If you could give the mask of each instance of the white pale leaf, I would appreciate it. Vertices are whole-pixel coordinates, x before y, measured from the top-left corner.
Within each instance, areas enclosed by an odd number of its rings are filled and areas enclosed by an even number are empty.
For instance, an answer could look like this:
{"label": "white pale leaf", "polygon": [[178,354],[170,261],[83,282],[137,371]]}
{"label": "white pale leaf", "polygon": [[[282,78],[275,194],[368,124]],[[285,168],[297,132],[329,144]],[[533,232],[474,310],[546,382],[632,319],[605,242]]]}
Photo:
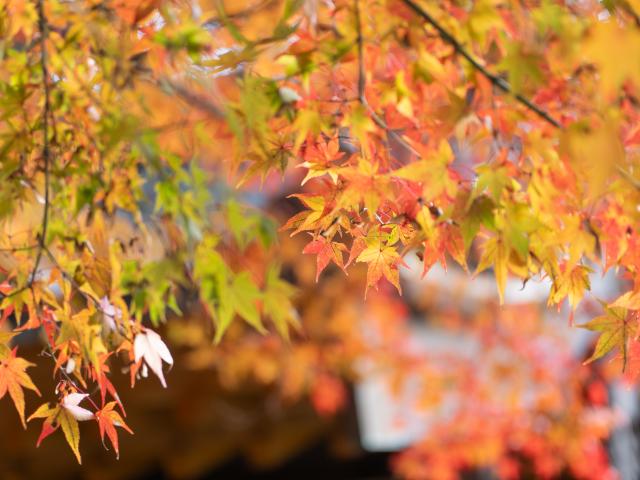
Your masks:
{"label": "white pale leaf", "polygon": [[156,332],[147,329],[146,333],[148,342],[153,350],[158,353],[162,360],[163,360],[170,365],[173,365],[173,359],[171,354],[169,350],[166,345],[161,338]]}

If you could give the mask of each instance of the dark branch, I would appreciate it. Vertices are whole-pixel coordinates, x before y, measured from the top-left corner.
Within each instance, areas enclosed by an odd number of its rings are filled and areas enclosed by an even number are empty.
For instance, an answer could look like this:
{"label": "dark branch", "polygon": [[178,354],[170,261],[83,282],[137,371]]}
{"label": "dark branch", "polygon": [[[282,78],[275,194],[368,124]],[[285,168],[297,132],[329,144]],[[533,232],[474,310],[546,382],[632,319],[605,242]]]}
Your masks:
{"label": "dark branch", "polygon": [[[47,60],[46,44],[48,37],[49,28],[44,11],[44,0],[36,0],[36,7],[38,18],[38,26],[40,37],[39,41],[41,49],[40,60],[40,64],[42,79],[42,85],[44,97],[44,103],[42,115],[42,126],[43,140],[42,155],[44,163],[44,206],[40,233],[38,237],[36,245],[22,248],[22,250],[28,250],[33,248],[37,248],[36,258],[33,269],[26,284],[3,296],[3,298],[7,298],[15,296],[25,291],[33,286],[39,269],[43,254],[46,248],[46,239],[48,228],[50,201],[50,160],[49,129],[50,105],[49,74]],[[12,250],[17,252],[21,248],[17,248]]]}
{"label": "dark branch", "polygon": [[[467,60],[470,64],[496,87],[506,93],[512,95],[515,99],[529,110],[533,112],[555,128],[562,129],[562,125],[548,113],[520,94],[514,93],[508,82],[501,78],[490,72],[473,57],[446,29],[425,10],[412,0],[402,0],[404,4],[408,7],[436,30],[442,40],[451,45],[458,54]],[[620,175],[639,191],[640,189],[640,181],[636,180],[633,176],[622,167],[618,165],[616,169]],[[640,26],[640,18],[637,14],[630,6],[627,5],[622,7],[628,14],[632,16],[638,26]]]}
{"label": "dark branch", "polygon": [[355,7],[356,27],[357,37],[356,41],[357,43],[358,65],[358,81],[357,85],[358,93],[358,99],[362,104],[366,104],[365,91],[366,83],[363,47],[362,25],[359,4],[359,0],[355,0]]}
{"label": "dark branch", "polygon": [[431,25],[438,33],[441,39],[453,47],[456,52],[465,59],[479,72],[495,86],[502,91],[513,96],[517,101],[551,125],[557,128],[562,128],[561,124],[545,111],[520,94],[514,92],[508,82],[501,78],[490,72],[482,65],[436,20],[425,10],[412,0],[403,0],[403,3],[411,9],[427,23]]}
{"label": "dark branch", "polygon": [[369,104],[366,98],[365,92],[366,86],[366,76],[364,60],[364,40],[362,32],[362,27],[359,0],[355,0],[356,31],[357,35],[356,41],[358,58],[358,102],[367,109],[375,124],[380,128],[386,131],[388,135],[393,136],[402,146],[415,155],[420,157],[420,155],[401,135],[389,128],[385,121],[377,114]]}
{"label": "dark branch", "polygon": [[42,123],[43,141],[42,155],[44,163],[44,203],[41,232],[38,241],[38,250],[29,285],[34,283],[46,244],[46,240],[48,225],[50,202],[50,159],[49,134],[50,98],[49,85],[48,81],[49,77],[47,59],[46,42],[48,38],[48,26],[44,11],[44,0],[37,0],[38,25],[41,38],[41,48],[40,63],[42,78],[42,85],[44,93],[44,102]]}
{"label": "dark branch", "polygon": [[[42,154],[44,162],[45,189],[44,194],[44,207],[41,228],[36,247],[37,251],[35,263],[32,271],[26,284],[3,296],[3,298],[7,298],[15,296],[31,288],[35,281],[46,244],[46,236],[48,228],[49,207],[50,203],[49,192],[50,168],[49,127],[50,105],[50,96],[48,80],[49,76],[47,63],[46,42],[48,38],[48,26],[44,11],[44,0],[36,0],[36,8],[38,16],[38,27],[40,35],[40,44],[41,48],[40,63],[44,96],[44,100],[42,124],[43,141]],[[25,248],[26,251],[31,248]]]}
{"label": "dark branch", "polygon": [[627,2],[620,2],[616,6],[620,8],[632,18],[636,26],[636,27],[640,28],[640,17],[638,14],[631,5]]}

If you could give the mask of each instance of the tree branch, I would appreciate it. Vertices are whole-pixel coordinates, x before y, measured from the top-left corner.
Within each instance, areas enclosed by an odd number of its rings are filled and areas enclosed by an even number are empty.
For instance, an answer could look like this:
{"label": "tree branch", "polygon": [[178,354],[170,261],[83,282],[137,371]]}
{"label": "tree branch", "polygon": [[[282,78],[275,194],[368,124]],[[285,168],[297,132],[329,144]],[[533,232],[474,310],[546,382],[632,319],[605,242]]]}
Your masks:
{"label": "tree branch", "polygon": [[71,286],[77,290],[83,297],[94,304],[98,311],[105,313],[99,301],[92,296],[84,292],[81,287],[73,277],[69,273],[64,270],[52,252],[45,246],[43,250],[46,254],[53,265],[59,271],[63,278],[69,282]]}
{"label": "tree branch", "polygon": [[48,225],[50,202],[50,156],[49,137],[50,96],[48,80],[49,76],[47,61],[46,42],[48,38],[48,26],[44,11],[44,0],[37,0],[36,5],[38,17],[38,26],[41,38],[41,47],[40,64],[42,76],[42,85],[44,93],[44,101],[42,125],[43,139],[42,155],[44,162],[44,174],[45,178],[44,195],[44,203],[41,232],[38,241],[38,251],[32,273],[28,284],[31,285],[34,283],[46,244],[46,240]]}
{"label": "tree branch", "polygon": [[[555,128],[562,129],[562,125],[547,112],[522,95],[514,93],[508,82],[501,78],[490,72],[482,65],[434,18],[425,10],[412,0],[402,0],[404,4],[436,30],[442,40],[452,46],[457,53],[468,61],[472,66],[475,69],[492,83],[492,84],[505,93],[512,95],[517,101]],[[634,187],[640,191],[640,181],[636,180],[630,173],[620,166],[616,166],[618,173]],[[632,16],[638,25],[640,25],[640,20],[637,14],[628,5],[623,9]]]}
{"label": "tree branch", "polygon": [[9,298],[17,295],[32,287],[35,281],[46,246],[46,238],[48,229],[48,225],[50,204],[50,157],[49,132],[49,119],[51,111],[50,105],[49,74],[47,60],[46,43],[48,38],[49,26],[44,11],[44,0],[36,0],[36,9],[38,17],[38,27],[40,35],[39,43],[41,48],[40,61],[40,66],[42,78],[42,85],[44,96],[44,103],[42,115],[42,129],[43,137],[42,156],[44,163],[44,203],[43,214],[41,224],[41,231],[38,237],[36,245],[24,248],[25,251],[33,247],[37,248],[36,260],[28,280],[22,287],[18,288],[3,296],[3,298]]}
{"label": "tree branch", "polygon": [[616,169],[621,176],[634,187],[638,190],[640,191],[640,182],[627,171],[621,166],[617,164]]}
{"label": "tree branch", "polygon": [[356,25],[357,39],[356,37],[358,60],[358,81],[357,85],[358,93],[358,98],[361,104],[366,104],[365,92],[366,80],[366,75],[364,62],[363,41],[361,18],[359,4],[359,0],[355,0],[355,9]]}
{"label": "tree branch", "polygon": [[386,123],[373,109],[369,104],[366,98],[365,92],[366,84],[366,75],[364,61],[364,41],[362,33],[361,15],[359,5],[359,0],[355,0],[355,6],[356,28],[357,36],[356,40],[358,59],[358,102],[367,109],[371,117],[378,127],[386,131],[388,135],[393,136],[402,146],[415,155],[419,157],[421,156],[403,137],[388,127]]}
{"label": "tree branch", "polygon": [[[44,11],[44,0],[36,0],[36,9],[38,17],[38,27],[40,35],[39,43],[41,47],[40,64],[42,79],[42,86],[44,94],[44,100],[42,124],[43,141],[42,154],[44,162],[44,206],[41,227],[41,231],[37,240],[37,251],[36,258],[33,269],[26,284],[3,296],[3,298],[7,298],[12,297],[32,287],[38,271],[46,245],[46,237],[48,228],[48,224],[50,203],[50,159],[49,134],[50,98],[50,94],[48,81],[49,75],[47,61],[46,42],[48,38],[48,25]],[[30,247],[24,249],[27,251]]]}
{"label": "tree branch", "polygon": [[629,2],[625,1],[619,3],[615,5],[620,8],[632,18],[636,26],[636,27],[640,28],[640,17]]}
{"label": "tree branch", "polygon": [[490,72],[482,65],[434,18],[425,10],[412,0],[403,0],[403,3],[430,25],[437,31],[441,39],[453,47],[457,54],[466,59],[472,66],[495,86],[502,91],[513,96],[517,101],[551,125],[557,128],[562,128],[561,124],[548,113],[533,103],[528,99],[522,95],[514,92],[508,82],[501,78]]}

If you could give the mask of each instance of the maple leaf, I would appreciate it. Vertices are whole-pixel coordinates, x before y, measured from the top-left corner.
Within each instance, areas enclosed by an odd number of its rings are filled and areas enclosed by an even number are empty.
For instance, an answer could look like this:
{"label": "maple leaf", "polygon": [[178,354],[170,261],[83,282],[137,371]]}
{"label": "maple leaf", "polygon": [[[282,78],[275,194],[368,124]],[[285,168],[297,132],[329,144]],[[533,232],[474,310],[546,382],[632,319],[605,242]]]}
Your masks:
{"label": "maple leaf", "polygon": [[146,17],[156,8],[160,5],[161,1],[159,0],[120,0],[114,3],[114,7],[117,14],[125,21],[133,25],[135,25]]}
{"label": "maple leaf", "polygon": [[318,280],[320,275],[330,262],[332,261],[346,273],[342,252],[347,250],[346,246],[341,243],[331,241],[320,235],[317,239],[313,240],[304,247],[302,254],[316,254],[317,256],[316,283]]}
{"label": "maple leaf", "polygon": [[333,182],[337,183],[338,176],[337,169],[330,164],[344,155],[339,151],[339,141],[337,136],[335,136],[327,142],[320,142],[315,145],[310,145],[305,152],[305,157],[306,161],[297,166],[300,168],[307,168],[308,172],[300,184],[303,185],[308,181],[313,178],[319,177],[328,174]]}
{"label": "maple leaf", "polygon": [[78,421],[86,421],[94,418],[94,414],[88,410],[83,408],[78,405],[89,394],[71,393],[62,398],[61,402],[52,407],[47,403],[42,405],[29,417],[27,421],[39,418],[44,418],[41,432],[36,445],[38,448],[44,439],[60,428],[62,429],[65,439],[72,450],[79,464],[82,464],[79,449],[80,434]]}
{"label": "maple leaf", "polygon": [[88,394],[76,393],[70,393],[64,397],[60,405],[66,410],[78,421],[86,421],[94,418],[94,414],[90,411],[78,405],[82,400],[89,396]]}
{"label": "maple leaf", "polygon": [[235,275],[230,283],[221,282],[219,285],[220,290],[219,305],[216,312],[216,317],[217,321],[216,326],[215,342],[219,342],[236,314],[261,333],[265,333],[266,331],[262,323],[256,302],[262,299],[262,294],[253,281],[247,271]]}
{"label": "maple leaf", "polygon": [[47,338],[49,345],[55,345],[55,335],[57,327],[56,323],[57,319],[55,313],[49,308],[45,306],[43,309],[42,319],[42,323],[43,329]]}
{"label": "maple leaf", "polygon": [[453,156],[450,145],[446,141],[442,141],[436,149],[425,149],[418,146],[418,150],[424,154],[421,158],[399,169],[392,172],[392,176],[420,183],[423,194],[428,194],[430,198],[434,198],[443,193],[451,190],[452,181],[447,167],[453,158]]}
{"label": "maple leaf", "polygon": [[375,222],[376,214],[384,199],[390,195],[390,188],[392,184],[391,178],[385,175],[380,175],[378,162],[366,160],[360,157],[357,167],[345,167],[341,173],[345,180],[346,188],[341,189],[340,194],[336,202],[337,208],[348,209],[353,208],[353,205],[363,204],[370,220]]}
{"label": "maple leaf", "polygon": [[107,349],[102,339],[101,334],[102,329],[100,325],[96,325],[92,320],[92,312],[87,309],[84,309],[74,315],[69,319],[61,323],[60,332],[56,340],[56,344],[60,346],[65,343],[70,344],[77,344],[80,348],[84,357],[88,359],[93,366],[98,365],[100,355],[106,353]]}
{"label": "maple leaf", "polygon": [[[596,22],[593,26],[585,46],[585,52],[599,68],[603,90],[608,94],[615,91],[627,78],[633,78],[636,82],[640,81],[639,68],[640,64],[637,58],[630,59],[625,55],[630,51],[637,52],[640,48],[640,35],[635,29],[623,28],[611,18],[608,22]],[[607,48],[608,45],[626,45],[625,51]]]}
{"label": "maple leaf", "polygon": [[299,327],[299,316],[297,311],[292,304],[291,299],[296,290],[291,284],[281,279],[279,274],[280,270],[276,267],[273,267],[268,270],[265,282],[265,291],[263,304],[263,308],[265,315],[269,316],[275,325],[278,332],[286,338],[289,339],[289,326]]}
{"label": "maple leaf", "polygon": [[629,291],[625,293],[616,299],[611,305],[613,307],[618,307],[627,309],[632,310],[640,310],[640,292]]}
{"label": "maple leaf", "polygon": [[281,227],[281,230],[296,229],[290,234],[293,236],[305,230],[314,230],[329,218],[326,214],[327,210],[327,204],[323,196],[297,195],[292,195],[292,197],[298,198],[304,205],[310,209],[299,213],[287,221],[285,225]]}
{"label": "maple leaf", "polygon": [[623,370],[626,365],[627,357],[627,340],[635,335],[636,323],[631,321],[630,317],[626,308],[614,306],[605,306],[605,314],[597,317],[584,324],[578,326],[580,327],[600,333],[593,354],[583,363],[588,364],[604,356],[616,348],[618,348],[623,358]]}
{"label": "maple leaf", "polygon": [[120,400],[118,393],[107,375],[110,371],[110,369],[106,362],[111,355],[111,351],[109,353],[100,355],[98,364],[93,366],[92,372],[94,380],[98,383],[101,395],[101,401],[104,406],[107,392],[113,397],[120,407],[125,416],[124,408]]}
{"label": "maple leaf", "polygon": [[349,255],[349,257],[345,266],[346,268],[359,258],[358,257],[367,247],[366,237],[361,233],[356,230],[353,232],[354,238]]}
{"label": "maple leaf", "polygon": [[167,388],[162,369],[162,362],[164,361],[170,365],[173,365],[173,359],[166,345],[157,333],[145,327],[142,332],[138,333],[135,337],[133,346],[136,364],[141,360],[144,360],[144,362],[159,379],[163,387]]}
{"label": "maple leaf", "polygon": [[4,357],[10,354],[11,351],[10,344],[11,339],[18,334],[15,332],[0,332],[0,358]]}
{"label": "maple leaf", "polygon": [[312,133],[316,134],[321,131],[323,124],[323,120],[317,111],[311,110],[301,110],[293,124],[293,130],[297,133],[293,147],[293,151],[297,151],[306,139],[308,134]]}
{"label": "maple leaf", "polygon": [[80,465],[81,463],[81,456],[79,450],[80,433],[79,430],[78,421],[70,411],[64,408],[61,408],[56,416],[56,420],[62,430],[66,440],[76,457]]}
{"label": "maple leaf", "polygon": [[26,322],[17,328],[15,330],[19,332],[29,330],[36,329],[40,327],[42,323],[40,318],[38,315],[35,307],[31,305],[28,305],[27,310],[28,314],[28,318]]}
{"label": "maple leaf", "polygon": [[588,275],[592,270],[588,267],[583,265],[577,265],[570,269],[566,264],[561,266],[560,274],[556,276],[549,296],[548,304],[558,304],[562,302],[564,298],[568,298],[570,304],[574,310],[584,295],[585,290],[590,290],[590,283]]}
{"label": "maple leaf", "polygon": [[257,303],[263,299],[263,294],[257,286],[248,271],[234,273],[218,253],[207,251],[206,261],[196,263],[194,270],[195,277],[200,280],[200,288],[203,297],[206,301],[205,305],[215,322],[216,330],[214,339],[216,343],[220,341],[236,314],[261,333],[267,332],[262,323]]}
{"label": "maple leaf", "polygon": [[466,269],[466,257],[465,253],[464,240],[460,229],[446,222],[438,226],[434,231],[433,235],[424,241],[423,265],[424,264],[422,276],[424,276],[438,260],[446,271],[447,265],[445,255],[446,251],[459,264]]}
{"label": "maple leaf", "polygon": [[383,277],[395,286],[399,293],[401,290],[399,278],[398,264],[402,264],[406,266],[396,249],[392,246],[384,245],[379,240],[373,242],[358,255],[356,262],[368,263],[367,278],[367,291],[369,287],[377,287],[379,280]]}
{"label": "maple leaf", "polygon": [[122,317],[122,311],[114,306],[110,301],[108,297],[104,296],[99,300],[99,305],[102,316],[103,322],[108,331],[116,331],[117,327],[116,323],[116,319],[120,320]]}
{"label": "maple leaf", "polygon": [[41,432],[36,443],[36,447],[39,447],[42,441],[47,437],[57,430],[58,426],[56,422],[56,418],[61,406],[58,405],[52,408],[48,402],[40,406],[27,420],[27,422],[37,418],[43,418],[45,419],[42,426]]}
{"label": "maple leaf", "polygon": [[23,427],[26,428],[26,423],[24,417],[25,402],[24,397],[23,388],[31,389],[40,397],[40,392],[34,384],[29,376],[26,372],[26,368],[36,365],[16,356],[17,350],[16,346],[0,361],[0,398],[2,398],[8,391],[18,413]]}
{"label": "maple leaf", "polygon": [[493,264],[494,272],[498,289],[499,296],[501,305],[504,301],[504,294],[508,274],[509,258],[509,253],[504,243],[501,238],[491,237],[483,245],[483,250],[476,270],[476,274],[481,272]]}
{"label": "maple leaf", "polygon": [[115,427],[119,427],[122,428],[131,434],[133,434],[133,432],[126,424],[118,413],[114,409],[117,402],[109,402],[100,410],[95,413],[95,417],[98,423],[101,438],[104,444],[104,440],[105,432],[109,439],[116,453],[116,457],[119,458],[119,447],[117,431]]}

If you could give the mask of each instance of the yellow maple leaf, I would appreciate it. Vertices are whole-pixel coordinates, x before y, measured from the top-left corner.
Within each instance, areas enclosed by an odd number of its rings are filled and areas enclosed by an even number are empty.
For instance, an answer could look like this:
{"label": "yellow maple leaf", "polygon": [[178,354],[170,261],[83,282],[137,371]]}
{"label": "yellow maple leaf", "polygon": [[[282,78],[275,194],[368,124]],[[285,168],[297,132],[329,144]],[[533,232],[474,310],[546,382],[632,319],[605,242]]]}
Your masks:
{"label": "yellow maple leaf", "polygon": [[376,244],[372,244],[361,252],[355,261],[368,263],[367,280],[367,290],[371,287],[376,287],[379,281],[383,276],[396,287],[397,291],[401,293],[401,289],[399,281],[398,263],[402,263],[402,259],[394,247],[383,245],[380,241]]}

